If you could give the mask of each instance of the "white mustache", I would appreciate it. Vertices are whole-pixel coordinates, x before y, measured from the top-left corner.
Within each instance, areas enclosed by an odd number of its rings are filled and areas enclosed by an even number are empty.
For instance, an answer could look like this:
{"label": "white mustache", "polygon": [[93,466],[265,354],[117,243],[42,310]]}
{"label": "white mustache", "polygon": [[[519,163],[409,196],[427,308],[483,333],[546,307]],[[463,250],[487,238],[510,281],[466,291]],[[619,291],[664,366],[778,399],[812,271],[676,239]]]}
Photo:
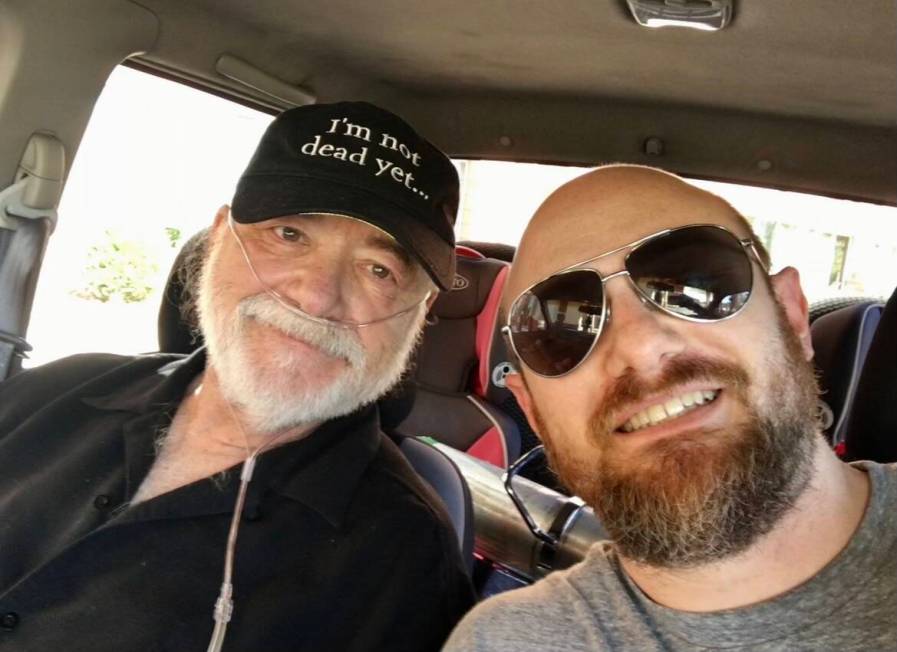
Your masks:
{"label": "white mustache", "polygon": [[251,318],[277,329],[289,336],[302,341],[333,357],[342,358],[352,366],[359,368],[365,365],[366,353],[356,334],[346,328],[331,327],[304,319],[298,314],[288,311],[273,298],[263,293],[241,300],[238,307],[238,314],[243,318]]}

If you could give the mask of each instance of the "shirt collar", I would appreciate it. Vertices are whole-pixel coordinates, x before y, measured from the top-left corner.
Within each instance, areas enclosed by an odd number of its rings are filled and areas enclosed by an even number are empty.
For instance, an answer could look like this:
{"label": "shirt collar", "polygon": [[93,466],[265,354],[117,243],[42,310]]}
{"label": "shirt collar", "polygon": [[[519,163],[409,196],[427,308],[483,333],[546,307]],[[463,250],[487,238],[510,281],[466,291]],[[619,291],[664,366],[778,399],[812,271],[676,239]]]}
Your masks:
{"label": "shirt collar", "polygon": [[[379,449],[381,438],[377,405],[369,405],[351,414],[327,421],[302,439],[284,444],[264,453],[259,457],[250,490],[249,502],[255,502],[261,489],[268,486],[280,494],[302,503],[313,509],[335,527],[340,526],[362,476]],[[179,403],[191,381],[205,369],[206,353],[204,346],[188,356],[162,354],[145,357],[158,363],[161,355],[164,363],[156,371],[103,395],[84,397],[83,402],[98,409],[130,412],[145,415],[156,413],[160,418],[163,411]],[[152,438],[141,438],[140,450],[151,455]]]}
{"label": "shirt collar", "polygon": [[202,347],[188,356],[177,354],[155,354],[139,357],[140,362],[157,365],[163,363],[155,372],[139,377],[135,382],[128,382],[106,394],[83,397],[82,401],[90,406],[106,410],[132,412],[142,414],[179,402],[191,381],[204,370],[206,362],[206,349]]}
{"label": "shirt collar", "polygon": [[351,414],[328,421],[301,440],[289,443],[262,455],[259,460],[256,475],[267,480],[263,483],[282,495],[311,507],[336,528],[340,527],[365,471],[377,453],[381,444],[381,434],[377,407],[372,404]]}

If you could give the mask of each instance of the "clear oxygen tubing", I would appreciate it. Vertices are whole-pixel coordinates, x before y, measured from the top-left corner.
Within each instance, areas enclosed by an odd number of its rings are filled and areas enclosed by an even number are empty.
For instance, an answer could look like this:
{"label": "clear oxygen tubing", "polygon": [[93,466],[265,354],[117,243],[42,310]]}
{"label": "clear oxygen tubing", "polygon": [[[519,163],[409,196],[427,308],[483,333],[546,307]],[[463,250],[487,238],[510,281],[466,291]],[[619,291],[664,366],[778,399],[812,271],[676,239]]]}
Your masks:
{"label": "clear oxygen tubing", "polygon": [[[258,455],[272,446],[291,431],[285,431],[257,448],[254,452],[250,451],[248,437],[240,421],[236,416],[230,403],[226,402],[229,412],[243,435],[247,456],[242,466],[240,480],[240,486],[230,527],[226,549],[223,579],[219,596],[214,606],[213,617],[215,624],[207,652],[220,652],[224,643],[227,627],[233,613],[233,588],[232,579],[236,541],[249,482],[251,481]],[[310,315],[291,303],[262,281],[255,269],[242,241],[236,231],[232,216],[228,216],[228,225],[252,274],[269,295],[290,312],[312,322],[324,325],[356,329],[387,321],[409,312],[428,300],[433,292],[428,292],[422,300],[401,311],[376,320],[363,323],[355,323],[324,319]]]}
{"label": "clear oxygen tubing", "polygon": [[422,299],[399,311],[376,319],[363,322],[356,322],[323,318],[308,314],[299,307],[291,302],[276,290],[268,285],[257,272],[245,245],[237,232],[233,217],[229,213],[228,220],[228,226],[239,247],[243,257],[251,273],[256,280],[264,289],[265,293],[272,297],[279,304],[291,313],[307,320],[321,325],[349,329],[358,329],[388,321],[413,310],[430,299],[433,294],[432,290],[427,292]]}
{"label": "clear oxygen tubing", "polygon": [[240,421],[236,416],[230,403],[226,402],[230,414],[243,436],[245,448],[248,456],[241,466],[240,485],[227,539],[222,586],[213,611],[213,617],[215,624],[207,652],[220,652],[223,646],[228,624],[233,614],[233,569],[237,536],[247,493],[248,485],[252,478],[257,458],[263,452],[272,446],[292,430],[286,430],[258,447],[254,452],[250,452],[248,437]]}

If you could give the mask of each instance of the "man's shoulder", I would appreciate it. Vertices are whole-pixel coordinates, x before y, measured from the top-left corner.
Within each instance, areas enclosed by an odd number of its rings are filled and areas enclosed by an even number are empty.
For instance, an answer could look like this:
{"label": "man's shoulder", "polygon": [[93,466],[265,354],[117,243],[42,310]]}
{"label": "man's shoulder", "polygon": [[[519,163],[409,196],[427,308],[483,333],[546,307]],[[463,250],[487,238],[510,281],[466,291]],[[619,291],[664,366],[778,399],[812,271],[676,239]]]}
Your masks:
{"label": "man's shoulder", "polygon": [[563,571],[554,573],[530,586],[509,591],[493,596],[477,604],[457,625],[444,648],[444,652],[516,652],[527,649],[581,649],[569,644],[571,640],[586,639],[581,633],[583,621],[582,617],[584,604],[580,595],[570,583],[568,573]]}
{"label": "man's shoulder", "polygon": [[[866,472],[870,482],[870,495],[863,520],[854,536],[864,542],[874,550],[889,556],[893,555],[893,550],[897,545],[897,517],[894,510],[894,504],[897,499],[897,463],[880,463],[869,461],[851,462],[851,466]],[[891,548],[887,554],[883,552]]]}
{"label": "man's shoulder", "polygon": [[863,470],[868,474],[872,484],[873,492],[893,497],[897,492],[897,462],[886,463],[882,463],[866,460],[852,462],[851,466]]}
{"label": "man's shoulder", "polygon": [[414,557],[431,564],[434,560],[449,561],[448,568],[462,568],[463,561],[458,553],[459,548],[455,527],[441,498],[427,482],[416,472],[391,438],[381,432],[378,450],[365,472],[353,500],[353,512],[366,523],[374,512],[378,531],[388,532],[391,547],[414,551]]}
{"label": "man's shoulder", "polygon": [[[91,377],[135,360],[142,356],[131,356],[108,353],[82,353],[61,358],[36,367],[24,370],[10,378],[8,382],[35,382],[39,380],[54,379],[67,379],[71,380]],[[5,387],[7,383],[5,381],[0,387]]]}
{"label": "man's shoulder", "polygon": [[399,498],[398,505],[417,513],[422,517],[435,516],[438,521],[448,522],[448,517],[438,497],[432,488],[417,474],[399,448],[388,435],[381,433],[379,448],[368,470],[368,479],[379,487],[381,491],[393,494]]}
{"label": "man's shoulder", "polygon": [[564,605],[563,611],[569,610],[573,604],[583,601],[583,596],[576,585],[575,577],[581,563],[573,568],[555,572],[531,585],[497,594],[481,602],[471,614],[471,618],[487,622],[509,621],[509,624],[520,626],[522,618],[530,618],[538,614],[547,624],[554,613],[554,607]]}
{"label": "man's shoulder", "polygon": [[[380,431],[377,451],[365,470],[350,502],[348,525],[344,530],[362,534],[356,540],[365,549],[377,549],[376,563],[371,565],[371,569],[380,582],[384,579],[406,595],[399,600],[408,611],[408,618],[429,617],[432,627],[440,629],[439,642],[443,642],[451,627],[474,603],[474,595],[466,559],[462,558],[454,526],[439,498],[409,464],[392,440]],[[423,616],[427,609],[437,609],[438,615]]]}
{"label": "man's shoulder", "polygon": [[498,594],[480,603],[468,613],[453,633],[445,649],[451,652],[486,650],[498,652],[526,649],[549,649],[582,650],[605,649],[609,643],[605,641],[602,624],[606,615],[601,605],[613,603],[613,596],[620,591],[612,566],[612,548],[604,542],[594,545],[585,560],[566,570],[554,572],[530,586]]}
{"label": "man's shoulder", "polygon": [[97,391],[107,387],[109,391],[118,387],[124,382],[183,356],[168,354],[152,354],[133,356],[99,353],[86,353],[66,357],[19,373],[0,383],[0,421],[15,414],[26,414],[43,407],[49,402],[80,388],[96,385]]}
{"label": "man's shoulder", "polygon": [[387,533],[391,549],[404,551],[420,563],[441,565],[443,570],[452,574],[467,565],[459,553],[460,549],[456,527],[440,495],[415,470],[396,444],[388,435],[381,433],[378,450],[365,472],[352,500],[352,510],[362,522],[367,522],[376,514],[377,531]]}
{"label": "man's shoulder", "polygon": [[882,473],[897,474],[897,462],[889,462],[885,463],[868,460],[860,460],[849,463],[853,466],[864,469],[880,469]]}

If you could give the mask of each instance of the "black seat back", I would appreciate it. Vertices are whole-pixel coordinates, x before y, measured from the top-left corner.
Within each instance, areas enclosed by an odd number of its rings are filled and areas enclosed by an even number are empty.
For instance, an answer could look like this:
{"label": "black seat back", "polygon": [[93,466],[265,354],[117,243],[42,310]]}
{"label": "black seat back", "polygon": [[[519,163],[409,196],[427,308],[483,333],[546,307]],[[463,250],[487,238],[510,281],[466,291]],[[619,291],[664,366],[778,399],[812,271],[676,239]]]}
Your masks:
{"label": "black seat back", "polygon": [[846,427],[845,442],[845,457],[848,461],[866,459],[884,463],[897,462],[897,289],[885,305],[875,334],[869,346],[868,355],[855,392],[853,409]]}
{"label": "black seat back", "polygon": [[824,433],[831,444],[841,454],[848,423],[854,403],[854,398],[865,361],[883,309],[883,304],[875,301],[865,301],[835,310],[819,317],[811,325],[811,334],[815,353],[814,362],[817,369],[823,401],[828,405],[832,413],[831,423]]}
{"label": "black seat back", "polygon": [[195,234],[184,243],[173,264],[162,296],[158,319],[158,339],[160,351],[171,353],[190,353],[203,345],[202,336],[198,329],[198,323],[195,311],[196,284],[210,230],[206,228]]}
{"label": "black seat back", "polygon": [[424,441],[413,437],[404,437],[399,440],[399,448],[416,472],[429,484],[445,506],[456,532],[460,549],[468,571],[472,571],[473,563],[474,527],[472,498],[467,484],[460,470],[446,455]]}

